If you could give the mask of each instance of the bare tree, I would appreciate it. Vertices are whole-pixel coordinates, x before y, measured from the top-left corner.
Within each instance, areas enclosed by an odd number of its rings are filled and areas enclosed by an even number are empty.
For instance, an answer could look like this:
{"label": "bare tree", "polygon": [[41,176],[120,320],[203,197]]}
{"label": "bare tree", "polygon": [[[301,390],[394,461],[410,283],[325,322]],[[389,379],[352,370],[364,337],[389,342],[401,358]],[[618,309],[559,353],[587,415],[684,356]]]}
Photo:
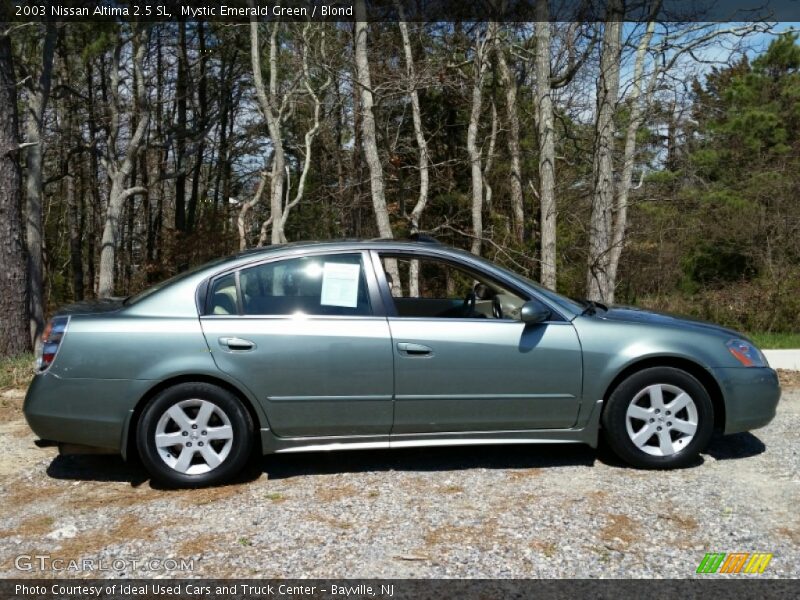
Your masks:
{"label": "bare tree", "polygon": [[57,34],[56,23],[48,22],[43,25],[44,29],[40,64],[36,65],[39,69],[38,78],[31,72],[25,77],[27,102],[26,106],[25,133],[27,147],[26,176],[25,230],[28,253],[28,275],[31,337],[35,345],[44,327],[43,262],[42,203],[43,187],[42,164],[44,152],[44,116],[49,100],[52,75],[52,70]]}
{"label": "bare tree", "polygon": [[629,99],[630,109],[629,123],[626,130],[621,177],[617,185],[617,190],[614,204],[611,246],[609,252],[607,301],[613,303],[619,262],[624,243],[627,224],[628,199],[634,168],[636,144],[636,136],[644,121],[645,113],[645,103],[649,102],[649,98],[652,88],[646,90],[644,99],[642,94],[645,57],[655,30],[655,21],[649,21],[637,47],[632,82],[632,91]]}
{"label": "bare tree", "polygon": [[0,268],[2,272],[0,279],[0,357],[14,356],[30,350],[31,341],[28,323],[29,314],[25,243],[23,239],[21,210],[22,196],[19,156],[20,151],[16,85],[11,45],[7,32],[10,23],[0,23],[0,182],[0,232]]}
{"label": "bare tree", "polygon": [[111,71],[110,100],[108,107],[110,114],[110,124],[106,143],[107,151],[100,159],[110,179],[110,191],[103,230],[99,272],[98,297],[109,297],[114,295],[116,250],[118,246],[120,227],[119,219],[126,200],[135,195],[147,193],[147,189],[142,186],[127,186],[138,153],[145,143],[145,135],[149,122],[149,108],[146,91],[144,73],[144,59],[147,49],[148,32],[143,26],[137,25],[132,36],[133,87],[134,107],[137,118],[136,124],[124,151],[119,150],[120,125],[123,110],[120,86],[121,66],[120,62],[123,48],[127,43],[121,33],[114,49]]}
{"label": "bare tree", "polygon": [[[612,217],[610,244],[606,252],[608,256],[606,302],[614,302],[619,262],[625,244],[627,231],[629,196],[631,191],[637,151],[637,135],[644,123],[649,109],[654,101],[655,94],[662,79],[675,69],[684,55],[694,56],[694,52],[713,41],[722,38],[741,39],[756,31],[768,31],[770,26],[764,23],[749,23],[720,29],[716,24],[698,23],[682,24],[671,30],[666,28],[657,36],[657,42],[653,43],[656,26],[656,17],[661,3],[656,1],[651,4],[650,18],[636,47],[633,75],[630,84],[631,91],[627,100],[629,107],[629,120],[626,128],[621,170],[618,175]],[[649,73],[645,73],[645,64],[648,53],[652,54],[652,66]]]}
{"label": "bare tree", "polygon": [[536,6],[536,17],[535,34],[536,38],[535,55],[535,94],[539,155],[538,169],[539,173],[540,225],[540,282],[547,287],[555,290],[557,281],[556,228],[557,215],[555,193],[555,164],[554,113],[551,92],[551,69],[550,56],[551,36],[548,5],[547,0],[538,0]]}
{"label": "bare tree", "polygon": [[[428,202],[429,178],[429,157],[427,144],[422,125],[422,121],[417,84],[417,78],[407,24],[404,20],[403,8],[399,2],[395,2],[399,14],[400,20],[398,24],[401,32],[406,65],[406,76],[409,96],[411,104],[414,130],[419,156],[419,174],[420,180],[418,198],[409,216],[411,234],[419,233],[421,216]],[[414,260],[409,265],[409,293],[411,297],[419,296],[419,261]]]}
{"label": "bare tree", "polygon": [[536,5],[535,44],[534,58],[535,70],[534,98],[536,119],[539,157],[538,164],[540,212],[540,280],[547,288],[556,289],[557,281],[557,201],[555,193],[556,178],[555,117],[553,91],[569,84],[574,78],[594,47],[594,36],[579,55],[574,51],[581,34],[574,23],[566,27],[567,61],[560,72],[554,72],[551,62],[552,28],[547,0],[538,0]]}
{"label": "bare tree", "polygon": [[[322,104],[320,96],[333,82],[329,70],[326,78],[317,91],[312,86],[313,79],[309,64],[308,56],[311,45],[311,24],[306,24],[303,29],[302,38],[302,62],[303,84],[309,97],[312,101],[312,120],[304,136],[303,164],[298,181],[297,189],[293,198],[288,200],[291,181],[290,174],[287,167],[287,202],[280,216],[279,228],[283,239],[286,239],[284,234],[286,223],[292,209],[300,203],[304,196],[307,177],[310,170],[312,158],[312,146],[320,128],[320,113]],[[319,52],[321,63],[326,64],[325,30],[323,28],[320,33]],[[275,227],[275,216],[270,216],[273,220],[273,231]]]}
{"label": "bare tree", "polygon": [[[247,240],[246,219],[247,215],[253,207],[259,203],[263,195],[269,176],[269,172],[266,167],[260,171],[259,183],[253,196],[250,200],[242,202],[237,219],[237,226],[239,238],[239,249],[243,250],[247,249]],[[272,221],[272,216],[263,223],[262,231],[266,236],[266,230]]]}
{"label": "bare tree", "polygon": [[592,200],[590,221],[587,281],[587,297],[591,300],[603,302],[610,297],[609,262],[609,249],[612,233],[612,209],[614,198],[613,146],[615,139],[614,113],[616,109],[619,93],[622,23],[623,8],[620,0],[609,0],[603,36],[597,92],[597,111],[595,129]]}
{"label": "bare tree", "polygon": [[[255,197],[242,205],[238,219],[241,248],[247,247],[244,220],[246,213],[259,202],[266,179],[270,181],[270,207],[269,216],[262,224],[258,245],[266,245],[268,236],[273,244],[286,242],[286,224],[293,208],[301,202],[304,196],[307,177],[311,167],[313,145],[320,128],[322,102],[320,95],[331,85],[332,77],[328,70],[322,84],[315,90],[313,86],[315,78],[309,63],[309,53],[312,47],[312,29],[309,23],[303,27],[300,45],[301,63],[301,75],[290,81],[288,88],[281,90],[278,63],[279,46],[278,35],[279,22],[272,26],[269,48],[269,89],[265,87],[262,74],[258,24],[255,18],[251,21],[251,61],[257,98],[261,112],[267,122],[272,148],[270,173],[263,173]],[[303,160],[295,195],[291,197],[291,177],[290,166],[286,158],[286,147],[283,128],[286,121],[295,112],[297,97],[296,88],[300,80],[312,104],[312,119],[304,135]],[[324,70],[327,61],[326,48],[326,33],[322,28],[319,38],[319,62]]]}
{"label": "bare tree", "polygon": [[471,252],[477,255],[481,254],[483,234],[483,220],[482,216],[484,200],[482,160],[482,151],[478,143],[478,133],[482,108],[484,82],[489,63],[489,45],[497,24],[492,22],[482,33],[478,28],[473,49],[471,81],[471,102],[470,115],[467,133],[467,150],[470,164],[472,201],[471,205],[472,227],[473,236],[471,246]]}
{"label": "bare tree", "polygon": [[[375,120],[373,109],[374,103],[370,69],[368,58],[367,41],[368,24],[363,21],[357,21],[355,25],[355,54],[356,80],[360,93],[362,146],[369,171],[372,200],[379,235],[384,238],[394,238],[386,201],[383,171],[378,150]],[[392,290],[395,294],[399,295],[401,290],[399,269],[395,260],[391,259],[386,261],[386,269],[391,279]]]}
{"label": "bare tree", "polygon": [[[590,233],[589,262],[587,286],[590,299],[610,303],[614,302],[619,262],[626,241],[629,199],[637,155],[637,137],[661,82],[675,69],[684,55],[689,55],[695,60],[694,51],[719,38],[740,39],[755,31],[767,31],[768,25],[761,23],[750,23],[721,29],[717,24],[695,23],[666,26],[656,35],[656,17],[661,3],[657,1],[650,5],[650,19],[635,46],[634,61],[627,99],[629,110],[619,173],[614,169],[613,136],[607,139],[606,134],[614,131],[613,115],[619,96],[622,47],[609,40],[611,48],[604,44],[601,60],[601,83],[605,74],[611,75],[605,81],[607,93],[598,93],[598,106],[595,153],[595,182]],[[646,73],[646,61],[648,54],[652,55],[650,71]],[[615,64],[608,64],[612,57],[616,55]]]}
{"label": "bare tree", "polygon": [[373,206],[379,235],[385,238],[393,238],[385,196],[385,188],[383,172],[378,149],[374,114],[373,110],[374,102],[367,46],[368,24],[362,21],[357,21],[355,25],[355,51],[356,79],[360,90],[362,146],[370,174],[370,182]]}
{"label": "bare tree", "polygon": [[520,123],[517,104],[518,85],[516,76],[508,65],[500,37],[495,36],[495,54],[502,83],[505,89],[505,105],[508,122],[507,142],[510,161],[510,200],[512,208],[512,221],[515,240],[520,244],[524,243],[525,229],[525,221],[521,163],[520,138]]}
{"label": "bare tree", "polygon": [[271,243],[278,244],[286,241],[284,233],[281,227],[286,164],[281,123],[289,103],[289,94],[285,94],[281,101],[278,88],[278,32],[281,22],[275,22],[272,26],[269,47],[269,91],[265,86],[262,75],[261,56],[259,37],[259,26],[257,18],[253,17],[250,24],[251,62],[257,99],[260,111],[267,122],[272,148],[272,166],[270,180],[270,217],[272,225]]}

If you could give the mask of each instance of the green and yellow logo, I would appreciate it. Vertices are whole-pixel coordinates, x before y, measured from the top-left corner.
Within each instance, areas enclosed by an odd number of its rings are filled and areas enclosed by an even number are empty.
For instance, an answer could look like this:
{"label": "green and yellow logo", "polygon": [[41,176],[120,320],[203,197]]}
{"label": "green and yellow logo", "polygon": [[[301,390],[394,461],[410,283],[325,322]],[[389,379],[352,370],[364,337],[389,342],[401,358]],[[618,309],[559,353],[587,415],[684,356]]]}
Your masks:
{"label": "green and yellow logo", "polygon": [[767,566],[773,557],[773,553],[748,553],[706,553],[704,557],[697,568],[696,572],[700,574],[729,573],[734,573],[759,574],[764,572]]}

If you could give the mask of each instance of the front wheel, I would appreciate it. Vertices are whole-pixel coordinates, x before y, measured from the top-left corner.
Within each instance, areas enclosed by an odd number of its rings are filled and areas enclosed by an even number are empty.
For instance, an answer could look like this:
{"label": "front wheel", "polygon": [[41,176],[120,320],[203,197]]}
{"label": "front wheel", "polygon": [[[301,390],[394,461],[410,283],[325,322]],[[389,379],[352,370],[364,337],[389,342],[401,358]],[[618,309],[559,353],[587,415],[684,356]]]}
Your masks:
{"label": "front wheel", "polygon": [[153,478],[171,486],[184,487],[198,487],[216,484],[235,476],[244,466],[252,449],[253,427],[251,417],[239,400],[228,391],[208,383],[184,383],[164,390],[152,399],[144,409],[137,428],[137,447],[143,463]]}
{"label": "front wheel", "polygon": [[667,367],[655,367],[640,371],[625,379],[613,392],[603,413],[602,422],[604,435],[609,445],[619,457],[634,466],[646,468],[673,468],[685,466],[693,461],[707,445],[712,435],[714,418],[712,402],[705,388],[690,374],[679,369]]}

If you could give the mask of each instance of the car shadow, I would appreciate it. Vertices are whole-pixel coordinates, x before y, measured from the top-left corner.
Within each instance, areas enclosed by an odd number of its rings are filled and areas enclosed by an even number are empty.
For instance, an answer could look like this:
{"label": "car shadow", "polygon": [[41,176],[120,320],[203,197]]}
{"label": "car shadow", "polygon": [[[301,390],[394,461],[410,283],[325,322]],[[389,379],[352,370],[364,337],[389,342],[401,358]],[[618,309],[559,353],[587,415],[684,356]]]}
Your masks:
{"label": "car shadow", "polygon": [[138,487],[149,480],[149,475],[138,460],[125,461],[120,455],[100,455],[88,454],[86,455],[57,455],[47,468],[47,475],[53,479],[107,482],[127,482],[133,487]]}
{"label": "car shadow", "polygon": [[[332,474],[397,471],[414,472],[459,471],[473,469],[510,470],[582,466],[593,467],[597,461],[611,467],[629,469],[630,467],[616,457],[606,444],[602,442],[597,450],[584,445],[552,444],[445,447],[278,454],[253,458],[232,484],[251,482],[265,475],[270,479],[287,479],[295,477]],[[117,455],[58,455],[47,468],[47,475],[53,479],[129,483],[133,488],[147,483],[155,489],[168,489],[149,480],[149,475],[137,460],[125,461]],[[725,436],[715,434],[705,454],[717,460],[730,460],[747,458],[763,453],[766,449],[765,444],[750,432]],[[691,468],[702,465],[705,461],[702,455],[685,468]]]}
{"label": "car shadow", "polygon": [[597,457],[596,451],[585,445],[545,444],[527,445],[514,445],[446,447],[361,451],[322,452],[266,455],[260,462],[262,471],[271,479],[283,479],[301,476],[347,473],[402,471],[424,472],[469,470],[478,468],[495,470],[516,469],[551,468],[570,466],[593,466]]}
{"label": "car shadow", "polygon": [[766,451],[766,446],[760,439],[751,433],[746,432],[724,436],[720,434],[715,434],[705,453],[717,460],[726,460],[748,458],[758,455]]}
{"label": "car shadow", "polygon": [[[454,471],[478,468],[499,470],[510,469],[552,468],[577,465],[592,466],[597,458],[596,452],[587,446],[555,444],[517,445],[409,449],[360,451],[318,452],[267,455],[262,457],[254,456],[242,473],[230,483],[235,484],[253,481],[266,474],[269,479],[285,479],[294,477],[341,473],[404,471],[430,472],[435,471]],[[47,469],[47,475],[52,479],[107,482],[127,482],[134,488],[147,483],[153,488],[167,489],[150,479],[148,474],[138,460],[125,461],[117,455],[59,455],[53,459]]]}

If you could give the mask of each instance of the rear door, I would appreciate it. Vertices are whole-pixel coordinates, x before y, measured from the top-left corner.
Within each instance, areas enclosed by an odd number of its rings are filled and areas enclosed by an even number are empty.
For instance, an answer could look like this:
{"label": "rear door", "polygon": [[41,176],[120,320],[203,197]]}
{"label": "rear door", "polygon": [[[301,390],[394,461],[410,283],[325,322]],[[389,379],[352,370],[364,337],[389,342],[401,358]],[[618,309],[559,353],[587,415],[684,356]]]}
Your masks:
{"label": "rear door", "polygon": [[363,252],[343,252],[273,260],[221,276],[211,282],[208,304],[201,323],[218,368],[245,384],[259,399],[275,434],[284,437],[375,435],[388,435],[392,422],[393,364],[390,333],[386,319],[374,307],[380,300],[375,293],[374,270],[366,270]]}
{"label": "rear door", "polygon": [[[581,350],[577,335],[571,323],[556,318],[546,323],[527,325],[519,320],[519,310],[527,298],[484,277],[480,273],[437,259],[378,252],[375,263],[380,281],[387,276],[383,264],[391,272],[382,284],[385,299],[390,293],[396,307],[389,319],[392,337],[395,369],[395,414],[393,434],[471,431],[499,431],[568,428],[574,425],[578,413],[582,376]],[[476,289],[478,298],[468,298]]]}

